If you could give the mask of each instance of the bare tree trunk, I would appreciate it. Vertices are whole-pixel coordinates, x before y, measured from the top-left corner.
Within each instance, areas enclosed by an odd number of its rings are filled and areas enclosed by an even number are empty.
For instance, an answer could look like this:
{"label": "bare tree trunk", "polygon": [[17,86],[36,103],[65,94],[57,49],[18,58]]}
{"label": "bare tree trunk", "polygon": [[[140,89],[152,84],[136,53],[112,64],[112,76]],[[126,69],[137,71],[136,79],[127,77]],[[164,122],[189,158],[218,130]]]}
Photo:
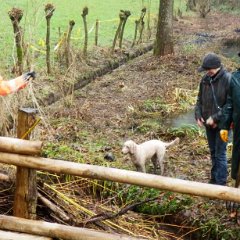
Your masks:
{"label": "bare tree trunk", "polygon": [[137,33],[139,25],[139,20],[135,20],[135,30],[134,37],[132,45],[132,47],[135,45],[137,36]]}
{"label": "bare tree trunk", "polygon": [[120,21],[118,27],[116,31],[115,36],[113,41],[112,52],[114,51],[116,45],[117,39],[121,31],[122,25],[124,21],[125,15],[123,10],[121,10],[119,14]]}
{"label": "bare tree trunk", "polygon": [[211,10],[210,5],[210,0],[201,0],[203,1],[199,2],[198,6],[200,15],[200,17],[205,18],[206,16],[210,11]]}
{"label": "bare tree trunk", "polygon": [[20,27],[19,24],[22,18],[23,14],[22,9],[12,8],[12,10],[8,12],[10,18],[12,22],[14,34],[15,34],[15,40],[17,55],[17,63],[15,69],[15,70],[18,75],[22,75],[23,71],[23,47],[22,36],[22,32]]}
{"label": "bare tree trunk", "polygon": [[196,11],[196,0],[188,0],[187,5],[186,3],[187,8],[186,6],[186,11],[190,11],[188,10],[192,11]]}
{"label": "bare tree trunk", "polygon": [[148,3],[147,19],[147,40],[150,40],[151,36],[151,29],[150,25],[151,15],[150,8],[151,10],[151,0],[149,0]]}
{"label": "bare tree trunk", "polygon": [[84,42],[84,46],[83,53],[86,58],[87,55],[88,39],[88,35],[87,24],[86,17],[88,14],[88,8],[86,7],[84,7],[82,14],[83,21],[84,25],[85,38]]}
{"label": "bare tree trunk", "polygon": [[139,38],[137,42],[137,44],[142,43],[142,38],[144,27],[145,24],[144,19],[146,12],[147,9],[144,7],[141,12],[141,15],[139,21],[139,26],[138,24],[139,28]]}
{"label": "bare tree trunk", "polygon": [[45,7],[46,18],[47,24],[46,43],[46,59],[47,69],[47,73],[50,74],[51,72],[50,55],[50,20],[53,14],[53,13],[55,10],[54,6],[51,4],[47,4]]}
{"label": "bare tree trunk", "polygon": [[71,56],[70,49],[70,42],[72,30],[75,24],[75,23],[72,19],[70,22],[69,20],[69,25],[66,41],[66,62],[67,68],[69,68]]}
{"label": "bare tree trunk", "polygon": [[119,47],[122,48],[122,43],[124,31],[125,26],[128,18],[131,14],[131,12],[129,11],[124,11],[124,15],[125,15],[124,19],[120,33]]}
{"label": "bare tree trunk", "polygon": [[168,54],[172,54],[174,52],[173,41],[173,0],[162,0],[160,1],[159,12],[158,23],[156,39],[154,51],[154,55],[159,56],[163,56]]}

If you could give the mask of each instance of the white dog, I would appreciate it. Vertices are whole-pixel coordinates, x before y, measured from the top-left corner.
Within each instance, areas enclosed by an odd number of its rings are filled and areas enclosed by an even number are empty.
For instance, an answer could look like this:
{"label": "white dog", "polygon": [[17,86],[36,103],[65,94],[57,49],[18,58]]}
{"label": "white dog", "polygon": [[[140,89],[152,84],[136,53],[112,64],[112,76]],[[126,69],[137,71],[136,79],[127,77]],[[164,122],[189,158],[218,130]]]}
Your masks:
{"label": "white dog", "polygon": [[155,173],[158,165],[159,165],[161,170],[161,174],[162,176],[164,170],[163,159],[167,148],[174,145],[179,143],[179,138],[176,138],[176,139],[170,142],[169,143],[158,140],[150,140],[138,145],[134,141],[130,140],[126,141],[123,146],[122,151],[123,154],[127,154],[129,153],[131,157],[131,159],[137,170],[145,173],[146,171],[145,165],[147,161],[151,160],[154,166],[154,169]]}

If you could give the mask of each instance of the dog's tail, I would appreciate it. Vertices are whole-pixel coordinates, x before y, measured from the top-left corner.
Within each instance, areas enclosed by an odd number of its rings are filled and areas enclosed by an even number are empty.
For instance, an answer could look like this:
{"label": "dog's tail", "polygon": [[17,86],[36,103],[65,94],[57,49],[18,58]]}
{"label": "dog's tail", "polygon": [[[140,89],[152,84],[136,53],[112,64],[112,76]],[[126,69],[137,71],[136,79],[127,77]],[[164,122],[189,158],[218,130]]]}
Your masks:
{"label": "dog's tail", "polygon": [[180,139],[177,137],[176,139],[168,143],[165,143],[165,146],[168,147],[175,145],[179,143]]}

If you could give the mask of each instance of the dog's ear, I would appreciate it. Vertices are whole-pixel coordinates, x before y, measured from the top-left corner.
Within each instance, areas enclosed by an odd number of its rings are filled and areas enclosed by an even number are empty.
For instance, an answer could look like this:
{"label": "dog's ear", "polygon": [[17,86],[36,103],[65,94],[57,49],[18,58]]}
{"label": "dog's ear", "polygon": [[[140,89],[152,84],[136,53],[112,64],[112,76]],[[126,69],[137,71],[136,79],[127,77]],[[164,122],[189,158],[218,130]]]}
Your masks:
{"label": "dog's ear", "polygon": [[136,145],[134,141],[129,141],[128,146],[130,153],[133,154],[136,152]]}

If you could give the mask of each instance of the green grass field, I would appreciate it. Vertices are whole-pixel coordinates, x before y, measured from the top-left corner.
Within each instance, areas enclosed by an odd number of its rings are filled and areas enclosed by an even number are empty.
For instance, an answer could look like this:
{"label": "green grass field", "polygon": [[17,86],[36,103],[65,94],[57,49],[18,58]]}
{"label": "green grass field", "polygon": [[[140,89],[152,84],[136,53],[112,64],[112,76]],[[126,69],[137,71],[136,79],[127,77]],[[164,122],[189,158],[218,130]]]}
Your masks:
{"label": "green grass field", "polygon": [[[94,38],[94,30],[96,19],[99,19],[100,23],[99,32],[99,45],[111,46],[117,26],[119,22],[119,17],[118,17],[120,9],[131,11],[131,15],[126,25],[124,38],[132,41],[134,33],[135,24],[135,20],[139,18],[143,6],[146,6],[150,11],[151,26],[153,23],[157,16],[159,5],[159,0],[76,0],[54,0],[50,1],[32,0],[5,0],[1,2],[0,29],[0,36],[2,40],[0,44],[0,55],[2,59],[4,58],[4,64],[7,68],[8,63],[14,61],[13,57],[15,52],[12,25],[8,15],[8,11],[15,7],[23,10],[24,16],[20,24],[25,32],[25,43],[28,43],[33,51],[37,52],[44,55],[45,47],[44,45],[46,33],[46,24],[44,8],[46,3],[52,3],[56,9],[51,20],[51,49],[53,49],[59,41],[59,28],[61,33],[60,35],[67,31],[69,21],[74,20],[76,24],[73,29],[72,36],[72,43],[82,49],[82,41],[84,37],[83,32],[83,23],[81,15],[83,9],[86,5],[89,9],[89,13],[87,17],[90,44],[93,44]],[[185,8],[185,0],[175,1],[175,7]],[[144,21],[147,22],[147,14]]]}

